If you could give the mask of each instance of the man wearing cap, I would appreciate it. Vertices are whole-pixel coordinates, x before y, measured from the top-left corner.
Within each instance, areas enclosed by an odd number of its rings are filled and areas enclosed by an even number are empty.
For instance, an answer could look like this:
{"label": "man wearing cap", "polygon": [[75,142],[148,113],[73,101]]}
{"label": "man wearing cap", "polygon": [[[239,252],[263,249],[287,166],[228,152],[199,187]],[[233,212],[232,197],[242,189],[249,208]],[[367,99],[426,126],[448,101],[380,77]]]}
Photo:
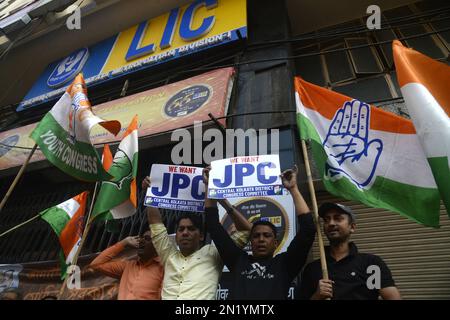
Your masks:
{"label": "man wearing cap", "polygon": [[396,287],[390,271],[384,261],[376,255],[365,253],[360,253],[354,243],[349,241],[351,234],[355,232],[356,222],[356,217],[350,208],[340,204],[327,202],[322,204],[319,209],[319,215],[324,221],[323,227],[330,244],[325,249],[329,280],[322,279],[320,260],[313,261],[306,266],[302,274],[299,297],[303,299],[320,300],[324,299],[341,300],[376,300],[380,296],[386,300],[396,300],[401,299],[400,293]]}

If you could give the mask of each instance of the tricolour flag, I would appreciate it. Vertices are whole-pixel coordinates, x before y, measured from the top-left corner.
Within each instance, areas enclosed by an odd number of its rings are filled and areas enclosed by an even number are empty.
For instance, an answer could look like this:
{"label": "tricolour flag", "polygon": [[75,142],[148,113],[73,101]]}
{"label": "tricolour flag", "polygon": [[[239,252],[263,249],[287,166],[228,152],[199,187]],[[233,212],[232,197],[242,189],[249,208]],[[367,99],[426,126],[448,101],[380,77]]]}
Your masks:
{"label": "tricolour flag", "polygon": [[103,181],[92,212],[94,219],[100,216],[104,220],[125,218],[132,215],[136,212],[137,203],[136,194],[136,180],[138,160],[138,120],[136,115],[132,120],[129,126],[125,132],[116,152],[111,166],[108,171],[114,178],[109,181]]}
{"label": "tricolour flag", "polygon": [[108,172],[113,162],[113,159],[112,154],[110,149],[109,144],[105,144],[104,147],[102,156],[102,160],[103,168]]}
{"label": "tricolour flag", "polygon": [[450,217],[450,67],[443,63],[434,60],[418,52],[403,46],[400,41],[394,40],[393,46],[394,59],[399,83],[408,110],[429,163],[448,214]]}
{"label": "tricolour flag", "polygon": [[48,223],[57,235],[62,249],[61,270],[62,277],[64,278],[66,273],[67,267],[73,263],[73,260],[81,242],[82,234],[83,236],[86,203],[88,192],[86,191],[60,204],[50,208],[40,213],[42,219]]}
{"label": "tricolour flag", "polygon": [[97,124],[102,126],[107,130],[115,135],[120,131],[120,122],[116,121],[106,121],[94,115],[89,101],[87,97],[87,91],[83,77],[80,73],[68,88],[64,94],[55,105],[44,117],[33,131],[30,136],[38,145],[43,153],[50,162],[61,170],[74,177],[81,180],[90,181],[108,180],[112,178],[103,168],[99,157],[90,140],[90,131],[93,126]]}
{"label": "tricolour flag", "polygon": [[356,100],[307,82],[300,78],[295,78],[297,113],[297,120],[300,131],[301,138],[310,140],[314,159],[326,189],[331,193],[345,198],[359,201],[373,207],[384,208],[401,214],[427,226],[438,227],[440,202],[438,191],[430,169],[411,121]]}

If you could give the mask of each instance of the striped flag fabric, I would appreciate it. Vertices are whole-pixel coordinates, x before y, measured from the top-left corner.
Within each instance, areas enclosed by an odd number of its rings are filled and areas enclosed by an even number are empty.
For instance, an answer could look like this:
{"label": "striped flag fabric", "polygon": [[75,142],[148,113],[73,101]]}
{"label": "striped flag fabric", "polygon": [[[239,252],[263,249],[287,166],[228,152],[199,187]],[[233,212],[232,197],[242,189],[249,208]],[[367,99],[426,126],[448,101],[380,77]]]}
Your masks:
{"label": "striped flag fabric", "polygon": [[110,149],[109,144],[105,144],[104,147],[102,156],[102,160],[103,168],[104,168],[106,172],[108,172],[113,162],[113,159],[112,154]]}
{"label": "striped flag fabric", "polygon": [[100,191],[97,197],[92,214],[94,218],[108,220],[125,218],[132,215],[136,212],[137,205],[136,192],[136,181],[138,161],[138,119],[136,114],[125,132],[116,152],[111,166],[108,171],[114,178],[109,181],[103,181],[101,187]]}
{"label": "striped flag fabric", "polygon": [[414,50],[403,46],[400,41],[396,40],[393,43],[393,51],[398,80],[405,103],[415,127],[420,141],[432,171],[442,199],[450,218],[450,66],[428,57]]}
{"label": "striped flag fabric", "polygon": [[87,91],[83,76],[80,73],[55,105],[44,117],[30,135],[30,136],[38,145],[48,161],[66,173],[78,179],[85,181],[97,181],[108,180],[112,178],[102,167],[101,160],[91,142],[90,137],[90,131],[93,126],[100,125],[113,134],[117,135],[121,128],[120,122],[115,120],[111,121],[106,121],[94,115],[89,101],[87,95]]}
{"label": "striped flag fabric", "polygon": [[49,224],[58,237],[62,250],[61,270],[62,278],[65,278],[67,267],[72,264],[73,260],[81,242],[82,235],[83,235],[86,204],[88,194],[88,190],[62,203],[48,209],[40,213],[42,219]]}
{"label": "striped flag fabric", "polygon": [[412,122],[394,114],[369,105],[363,102],[315,85],[296,76],[295,80],[297,112],[297,120],[302,140],[309,140],[315,162],[326,189],[332,194],[361,202],[369,206],[391,210],[427,226],[438,227],[440,203],[439,194],[429,166]]}

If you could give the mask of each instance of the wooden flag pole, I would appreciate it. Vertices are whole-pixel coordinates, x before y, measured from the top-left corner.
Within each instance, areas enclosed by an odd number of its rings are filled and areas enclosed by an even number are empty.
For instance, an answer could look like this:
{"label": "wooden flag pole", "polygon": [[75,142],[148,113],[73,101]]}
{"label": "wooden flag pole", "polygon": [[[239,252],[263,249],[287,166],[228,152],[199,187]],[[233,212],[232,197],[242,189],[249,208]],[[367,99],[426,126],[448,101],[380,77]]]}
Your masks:
{"label": "wooden flag pole", "polygon": [[41,215],[41,213],[39,213],[39,214],[35,216],[24,222],[20,223],[20,224],[13,227],[6,231],[1,234],[0,233],[0,238],[13,231],[30,222],[40,217]]}
{"label": "wooden flag pole", "polygon": [[31,150],[26,160],[19,171],[11,185],[9,189],[2,200],[0,204],[0,212],[1,212],[8,199],[24,172],[32,156],[37,148],[37,144],[35,144]]}
{"label": "wooden flag pole", "polygon": [[[73,264],[71,265],[77,265],[79,255],[86,239],[89,231],[92,224],[93,219],[91,219],[91,215],[97,192],[97,189],[99,184],[100,183],[96,182],[94,190],[93,196],[88,214],[87,221],[80,243],[73,260]],[[61,298],[64,292],[67,285],[67,282],[69,278],[69,275],[66,275],[65,279],[60,290],[58,299],[61,300]]]}
{"label": "wooden flag pole", "polygon": [[301,140],[302,147],[304,158],[305,165],[309,188],[312,200],[314,217],[318,239],[321,266],[322,270],[322,275],[323,279],[327,280],[329,279],[327,267],[323,240],[321,232],[320,222],[318,214],[318,209],[312,177],[311,172],[307,150],[305,141]]}

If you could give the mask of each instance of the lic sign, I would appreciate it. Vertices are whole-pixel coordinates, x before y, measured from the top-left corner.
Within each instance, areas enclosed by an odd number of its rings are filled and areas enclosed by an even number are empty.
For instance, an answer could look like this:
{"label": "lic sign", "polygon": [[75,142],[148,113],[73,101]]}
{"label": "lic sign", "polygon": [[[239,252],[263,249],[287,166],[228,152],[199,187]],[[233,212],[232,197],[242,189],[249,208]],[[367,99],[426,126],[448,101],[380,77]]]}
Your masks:
{"label": "lic sign", "polygon": [[60,97],[65,92],[64,88],[74,77],[79,71],[84,73],[86,84],[90,87],[173,60],[208,49],[244,39],[247,35],[247,25],[246,0],[197,0],[191,3],[175,8],[161,15],[142,22],[87,48],[82,48],[63,58],[50,64],[44,71],[17,108],[19,112],[37,105]]}
{"label": "lic sign", "polygon": [[[187,7],[185,11],[181,16],[179,31],[179,35],[184,41],[189,42],[201,38],[209,32],[215,23],[215,16],[211,15],[203,19],[200,26],[196,28],[192,28],[195,12],[202,7],[205,7],[208,11],[218,6],[218,0],[197,0]],[[149,24],[148,22],[143,22],[138,27],[128,51],[126,55],[126,61],[130,61],[135,59],[155,52],[155,44],[153,43],[140,47],[140,44],[148,28]],[[171,47],[173,40],[176,27],[180,18],[180,8],[176,8],[171,11],[163,32],[159,46],[162,50]]]}

